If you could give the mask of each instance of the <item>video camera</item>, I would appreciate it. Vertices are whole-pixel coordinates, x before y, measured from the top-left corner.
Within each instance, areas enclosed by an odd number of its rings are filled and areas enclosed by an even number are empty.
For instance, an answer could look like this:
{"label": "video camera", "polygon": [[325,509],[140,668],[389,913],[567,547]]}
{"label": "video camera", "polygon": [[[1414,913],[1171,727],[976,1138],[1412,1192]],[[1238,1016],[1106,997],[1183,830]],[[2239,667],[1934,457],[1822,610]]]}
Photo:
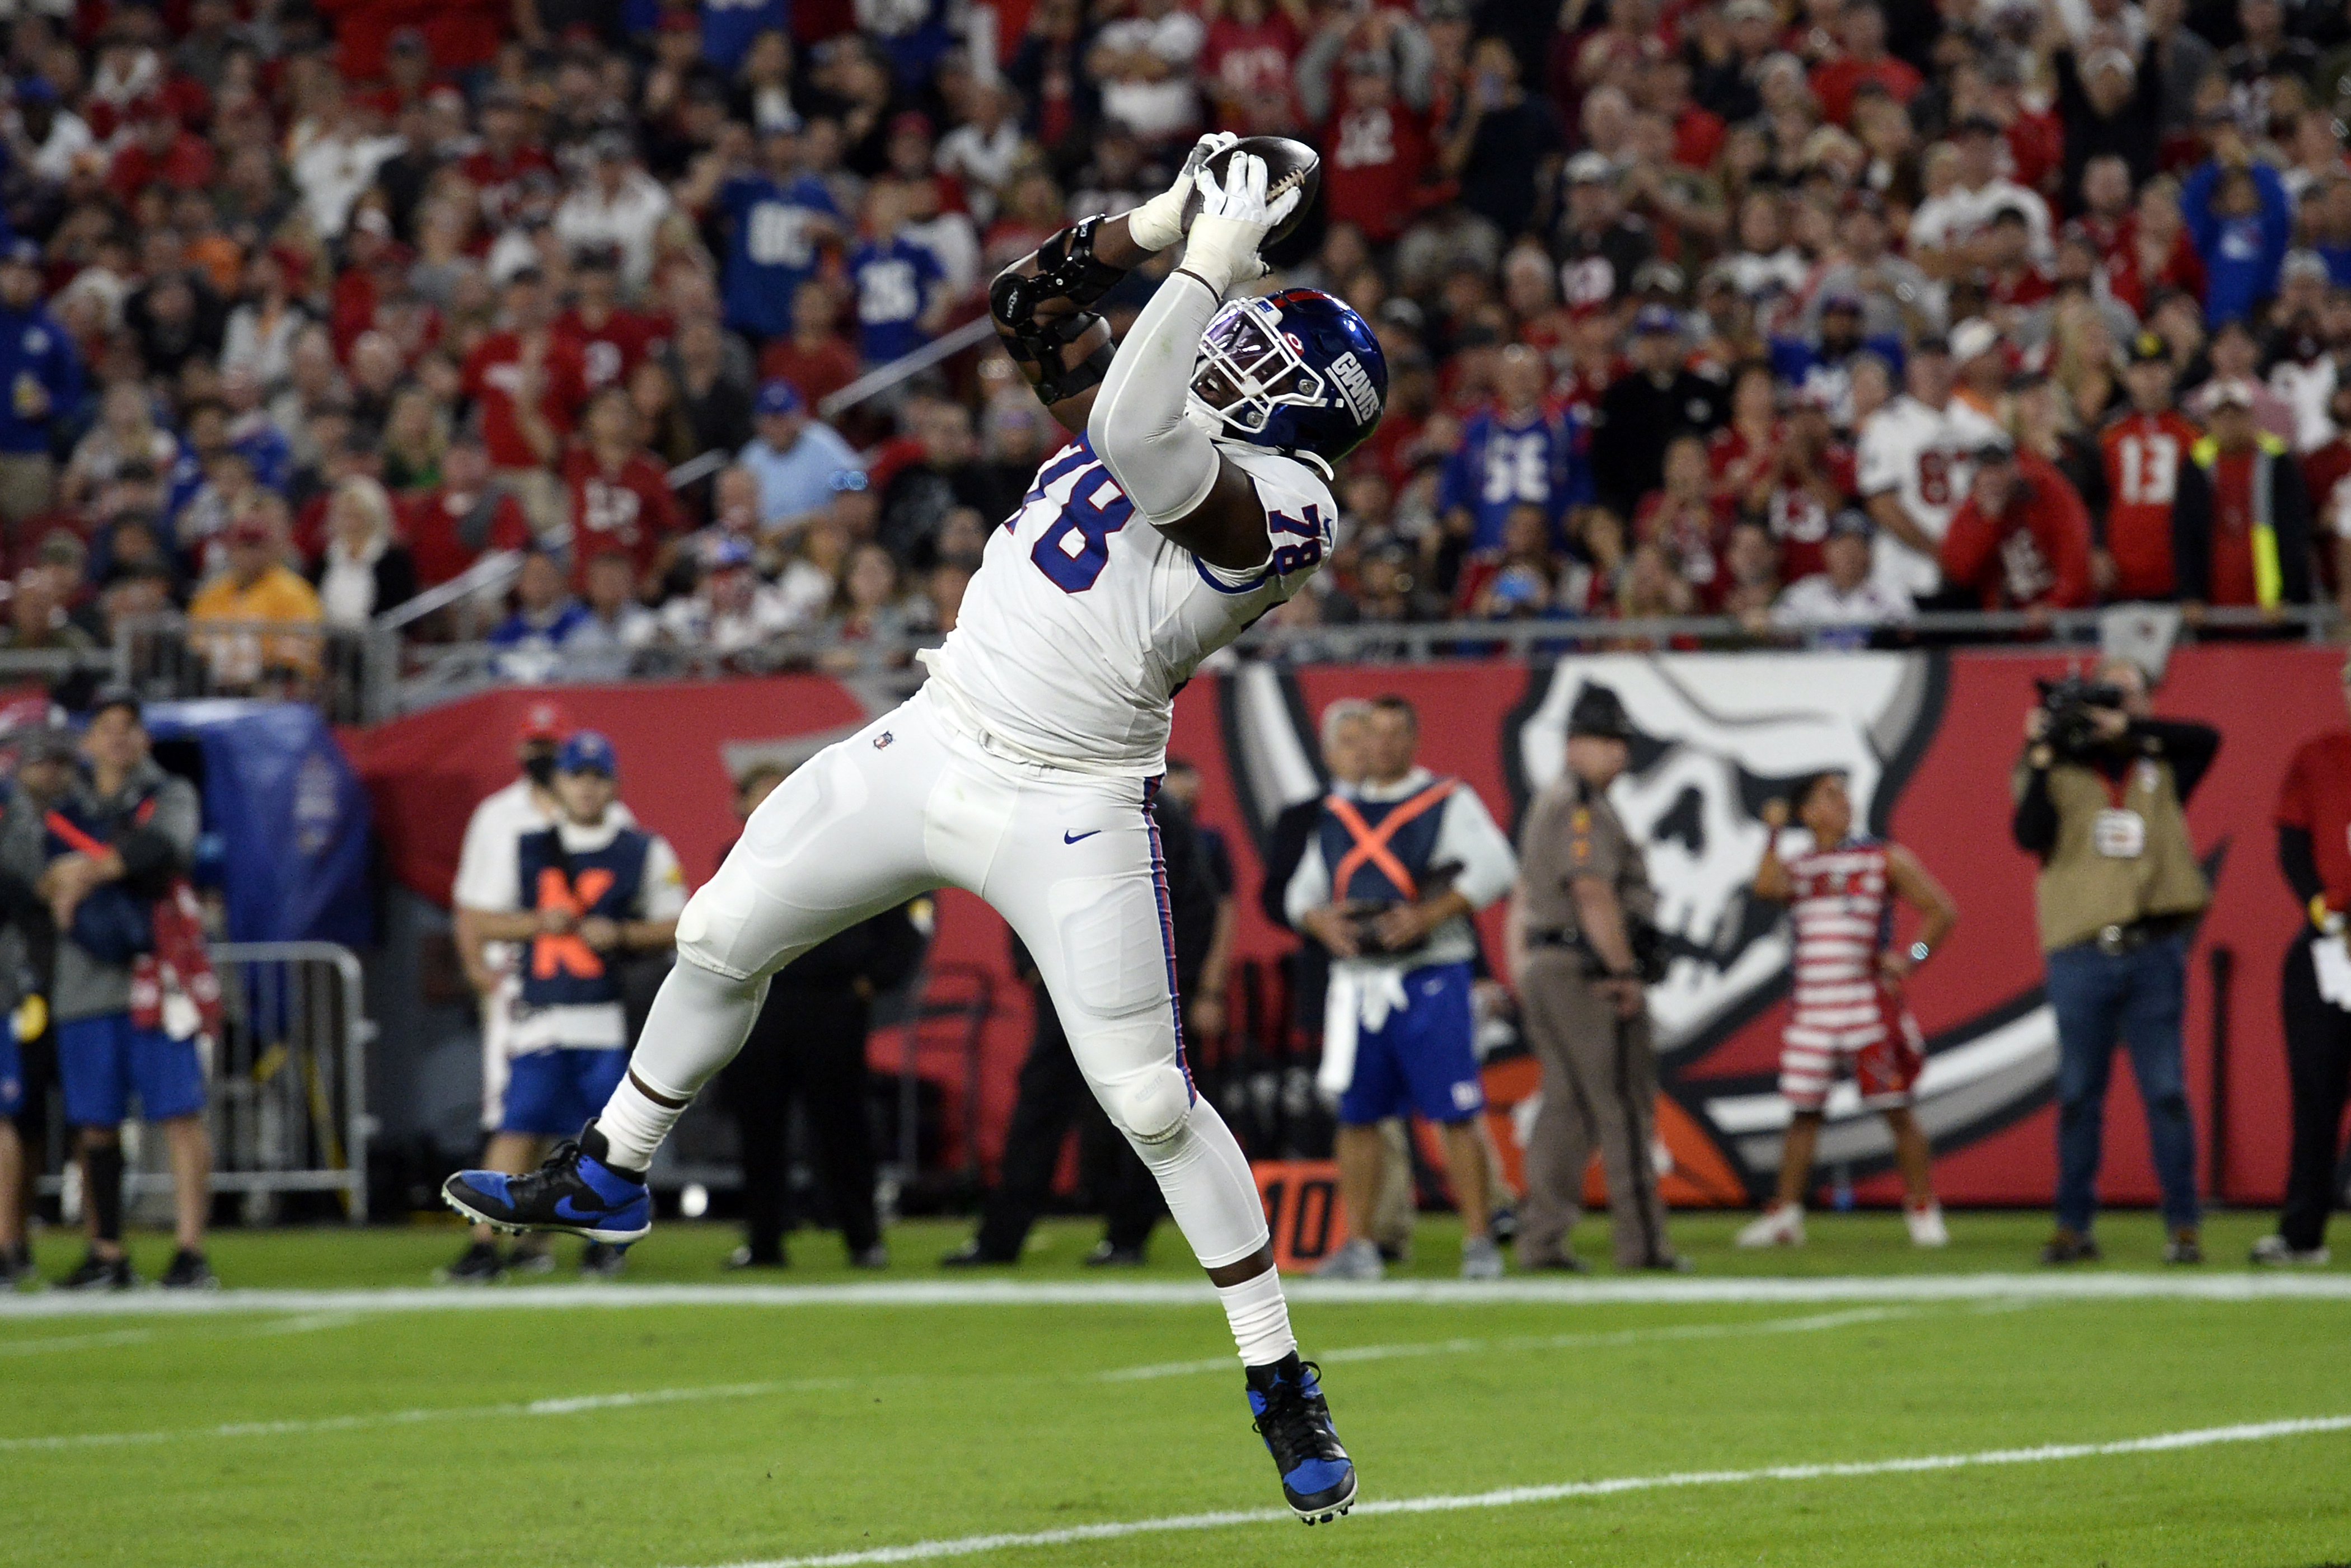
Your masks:
{"label": "video camera", "polygon": [[2041,694],[2041,706],[2049,717],[2045,737],[2055,754],[2071,760],[2099,751],[2103,742],[2097,729],[2097,714],[2102,711],[2120,712],[2128,700],[2122,689],[2110,683],[2098,682],[2080,674],[2070,674],[2058,680],[2037,679],[2035,683]]}

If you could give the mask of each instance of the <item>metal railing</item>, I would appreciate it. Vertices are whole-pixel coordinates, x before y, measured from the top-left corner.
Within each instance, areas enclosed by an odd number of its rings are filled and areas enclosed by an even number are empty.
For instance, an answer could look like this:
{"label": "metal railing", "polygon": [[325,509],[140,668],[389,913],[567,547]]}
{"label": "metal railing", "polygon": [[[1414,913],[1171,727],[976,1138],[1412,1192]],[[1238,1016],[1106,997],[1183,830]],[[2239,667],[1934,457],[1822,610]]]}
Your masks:
{"label": "metal railing", "polygon": [[[225,1023],[209,1054],[207,1116],[215,1151],[210,1185],[214,1193],[240,1193],[247,1223],[268,1223],[287,1194],[338,1193],[345,1218],[355,1224],[368,1219],[367,1159],[375,1124],[366,1106],[367,1059],[377,1028],[365,1013],[360,962],[350,950],[329,942],[215,943],[209,950],[222,985]],[[141,1147],[139,1167],[125,1176],[125,1202],[171,1191],[172,1178],[165,1168],[144,1168],[159,1151]],[[58,1193],[65,1179],[47,1176],[37,1185],[43,1193]]]}

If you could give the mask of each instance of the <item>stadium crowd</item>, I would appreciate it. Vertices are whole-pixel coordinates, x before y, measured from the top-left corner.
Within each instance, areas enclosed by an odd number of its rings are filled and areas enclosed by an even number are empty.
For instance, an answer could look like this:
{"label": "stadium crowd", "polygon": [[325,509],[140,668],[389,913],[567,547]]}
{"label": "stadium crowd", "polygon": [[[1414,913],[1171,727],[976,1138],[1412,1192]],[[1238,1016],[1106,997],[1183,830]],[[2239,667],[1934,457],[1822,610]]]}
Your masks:
{"label": "stadium crowd", "polygon": [[[512,676],[623,673],[661,648],[853,672],[902,661],[909,639],[949,628],[986,541],[1061,435],[992,347],[843,401],[843,389],[977,316],[990,274],[1073,218],[1141,200],[1202,128],[1301,135],[1323,152],[1322,202],[1268,283],[1327,286],[1374,319],[1392,368],[1386,421],[1339,476],[1343,545],[1285,623],[1727,614],[1754,631],[1857,641],[1926,607],[2065,608],[2136,598],[2266,607],[2350,595],[2351,177],[2338,111],[2351,97],[2351,21],[2316,0],[1050,0],[977,11],[957,0],[534,0],[454,6],[411,27],[394,0],[41,0],[8,26],[0,286],[0,490],[11,597],[0,640],[25,649],[99,643],[142,615],[360,627],[499,549],[528,553],[504,605],[418,628],[496,641]],[[211,644],[221,683],[248,690],[307,673],[316,641],[283,637]]]}

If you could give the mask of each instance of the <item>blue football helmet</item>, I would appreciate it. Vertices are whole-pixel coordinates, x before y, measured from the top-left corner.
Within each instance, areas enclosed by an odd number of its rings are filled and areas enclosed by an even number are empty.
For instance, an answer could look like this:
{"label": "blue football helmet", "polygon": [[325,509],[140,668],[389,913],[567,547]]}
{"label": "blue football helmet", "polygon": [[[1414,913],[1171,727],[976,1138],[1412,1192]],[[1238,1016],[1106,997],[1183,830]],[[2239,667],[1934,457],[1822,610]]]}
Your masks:
{"label": "blue football helmet", "polygon": [[1272,449],[1311,453],[1333,465],[1370,434],[1380,420],[1389,380],[1384,355],[1368,324],[1353,307],[1316,289],[1292,288],[1273,295],[1228,302],[1213,317],[1204,333],[1186,405],[1194,419],[1216,435]]}

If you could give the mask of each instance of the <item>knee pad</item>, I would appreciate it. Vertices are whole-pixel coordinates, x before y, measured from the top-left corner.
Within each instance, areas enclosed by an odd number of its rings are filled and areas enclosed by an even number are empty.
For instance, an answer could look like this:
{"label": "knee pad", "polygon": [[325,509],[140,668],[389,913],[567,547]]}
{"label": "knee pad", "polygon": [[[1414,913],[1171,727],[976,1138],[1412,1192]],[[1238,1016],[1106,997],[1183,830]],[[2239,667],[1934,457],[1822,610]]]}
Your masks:
{"label": "knee pad", "polygon": [[755,908],[756,894],[747,876],[729,874],[729,867],[723,867],[718,874],[694,893],[680,914],[674,938],[677,956],[705,970],[739,981],[750,978],[747,971],[729,961],[736,950],[737,941]]}
{"label": "knee pad", "polygon": [[1192,1108],[1191,1085],[1173,1062],[1143,1070],[1106,1086],[1102,1098],[1113,1121],[1134,1141],[1146,1145],[1163,1144],[1176,1137],[1182,1130]]}

